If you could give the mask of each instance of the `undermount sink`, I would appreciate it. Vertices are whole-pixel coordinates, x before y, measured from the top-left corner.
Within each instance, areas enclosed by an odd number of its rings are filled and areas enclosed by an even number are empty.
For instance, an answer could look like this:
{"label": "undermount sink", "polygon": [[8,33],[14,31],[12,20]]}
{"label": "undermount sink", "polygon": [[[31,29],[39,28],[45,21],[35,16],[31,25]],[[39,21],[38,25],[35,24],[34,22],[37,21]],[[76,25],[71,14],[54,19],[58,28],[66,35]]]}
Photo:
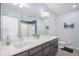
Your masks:
{"label": "undermount sink", "polygon": [[14,44],[14,47],[17,48],[23,48],[27,46],[27,47],[31,45],[36,41],[32,40],[25,40],[27,41],[20,42],[16,42],[16,44]]}
{"label": "undermount sink", "polygon": [[35,37],[24,37],[18,41],[14,43],[14,47],[17,48],[22,49],[20,48],[29,47],[31,45],[32,45],[39,40]]}
{"label": "undermount sink", "polygon": [[31,40],[37,40],[37,37],[36,37],[30,36],[32,37],[25,37],[21,39],[26,40],[28,41]]}
{"label": "undermount sink", "polygon": [[26,46],[27,42],[25,43],[18,43],[13,46],[16,48],[24,48]]}

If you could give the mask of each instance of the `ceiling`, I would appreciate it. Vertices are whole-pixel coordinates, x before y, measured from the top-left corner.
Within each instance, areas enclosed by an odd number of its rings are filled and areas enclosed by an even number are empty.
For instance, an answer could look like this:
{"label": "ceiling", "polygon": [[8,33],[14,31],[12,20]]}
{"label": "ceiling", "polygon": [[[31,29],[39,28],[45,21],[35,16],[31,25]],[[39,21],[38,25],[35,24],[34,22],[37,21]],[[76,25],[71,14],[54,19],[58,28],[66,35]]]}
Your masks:
{"label": "ceiling", "polygon": [[[44,6],[53,11],[58,15],[68,12],[79,9],[79,3],[47,3],[43,4]],[[76,5],[78,6],[74,8],[71,6]]]}
{"label": "ceiling", "polygon": [[[55,13],[57,15],[58,15],[69,12],[75,10],[79,10],[79,3],[29,3],[28,2],[25,6],[27,7],[24,8],[18,8],[17,6],[6,3],[5,5],[4,3],[5,8],[8,9],[14,10],[15,9],[18,11],[23,10],[21,11],[30,16],[40,16],[40,10],[42,9],[49,10],[47,9],[51,10],[48,12],[52,12],[51,11]],[[78,6],[74,8],[71,6],[76,5]],[[28,9],[27,5],[28,4],[29,8]]]}
{"label": "ceiling", "polygon": [[17,6],[12,4],[13,3],[4,3],[2,4],[2,8],[3,10],[1,11],[5,12],[7,10],[9,14],[11,10],[11,13],[14,12],[18,13],[19,12],[24,14],[28,16],[40,16],[40,14],[35,10],[39,9],[36,7],[35,9],[35,5],[37,6],[39,5],[34,4],[28,4],[29,6],[28,8],[27,5],[25,5],[26,7],[21,8]]}

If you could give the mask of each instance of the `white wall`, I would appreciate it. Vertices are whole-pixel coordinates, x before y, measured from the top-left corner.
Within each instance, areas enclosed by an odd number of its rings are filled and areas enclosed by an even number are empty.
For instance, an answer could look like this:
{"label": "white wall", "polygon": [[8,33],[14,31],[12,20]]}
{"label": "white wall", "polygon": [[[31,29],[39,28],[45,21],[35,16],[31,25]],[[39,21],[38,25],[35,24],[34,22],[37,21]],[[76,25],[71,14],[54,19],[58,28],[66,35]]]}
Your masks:
{"label": "white wall", "polygon": [[[75,10],[77,11],[73,11],[63,14],[59,16],[58,15],[57,22],[57,33],[59,37],[60,40],[63,40],[71,43],[72,45],[72,47],[79,48],[79,10]],[[64,28],[64,23],[69,23],[67,24],[72,23],[74,24],[74,29],[69,28],[67,29]]]}
{"label": "white wall", "polygon": [[[41,20],[42,19],[37,19],[37,29],[39,34],[45,34],[56,35],[56,20],[55,22],[56,18],[56,17],[54,13],[50,14],[50,15],[47,19]],[[46,30],[46,26],[49,26],[49,30],[47,32]]]}
{"label": "white wall", "polygon": [[53,13],[51,14],[50,14],[49,18],[45,20],[44,24],[46,25],[44,26],[49,26],[49,30],[48,31],[49,33],[47,34],[56,35],[56,17],[54,13]]}

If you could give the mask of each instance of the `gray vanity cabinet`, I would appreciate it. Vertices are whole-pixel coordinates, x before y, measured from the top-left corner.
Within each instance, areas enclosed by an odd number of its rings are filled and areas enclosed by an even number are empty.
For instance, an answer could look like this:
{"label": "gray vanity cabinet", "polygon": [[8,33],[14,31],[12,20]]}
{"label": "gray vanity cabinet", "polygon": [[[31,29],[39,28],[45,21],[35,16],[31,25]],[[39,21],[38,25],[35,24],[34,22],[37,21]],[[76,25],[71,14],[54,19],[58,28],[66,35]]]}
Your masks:
{"label": "gray vanity cabinet", "polygon": [[53,44],[53,46],[54,52],[53,52],[55,56],[58,50],[58,41],[55,41]]}
{"label": "gray vanity cabinet", "polygon": [[48,47],[50,47],[50,51],[49,56],[53,56],[54,54],[54,48],[53,44]]}
{"label": "gray vanity cabinet", "polygon": [[54,39],[56,40],[52,40],[50,43],[50,51],[49,55],[52,56],[56,55],[56,53],[58,50],[58,39]]}
{"label": "gray vanity cabinet", "polygon": [[41,50],[36,53],[31,56],[42,56],[42,50]]}
{"label": "gray vanity cabinet", "polygon": [[50,49],[49,47],[50,43],[51,42],[48,42],[42,45],[43,50],[42,53],[43,51],[43,56],[48,56]]}
{"label": "gray vanity cabinet", "polygon": [[25,51],[20,53],[15,55],[16,56],[28,56],[28,51]]}
{"label": "gray vanity cabinet", "polygon": [[29,50],[29,55],[32,56],[37,55],[41,56],[42,54],[42,46],[38,46],[36,47],[35,47]]}
{"label": "gray vanity cabinet", "polygon": [[30,49],[27,51],[22,52],[16,55],[17,56],[52,56],[56,55],[56,53],[58,50],[58,38],[55,39],[50,41],[40,45]]}
{"label": "gray vanity cabinet", "polygon": [[50,49],[51,48],[47,47],[43,49],[43,56],[48,56],[49,54]]}

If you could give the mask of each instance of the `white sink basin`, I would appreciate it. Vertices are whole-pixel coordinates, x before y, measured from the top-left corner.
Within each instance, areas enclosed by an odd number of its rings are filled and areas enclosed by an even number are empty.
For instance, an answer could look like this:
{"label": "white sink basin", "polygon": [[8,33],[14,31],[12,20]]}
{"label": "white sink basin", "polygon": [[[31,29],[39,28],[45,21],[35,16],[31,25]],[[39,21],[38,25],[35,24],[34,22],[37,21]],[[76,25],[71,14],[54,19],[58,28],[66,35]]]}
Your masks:
{"label": "white sink basin", "polygon": [[36,40],[38,38],[34,37],[24,37],[21,39],[26,40]]}
{"label": "white sink basin", "polygon": [[15,49],[16,48],[21,48],[19,49],[26,47],[27,47],[35,43],[37,41],[31,40],[25,40],[27,41],[20,42],[16,42],[16,44],[14,44]]}
{"label": "white sink basin", "polygon": [[13,45],[15,46],[13,47],[18,48],[24,48],[25,47],[27,43],[18,43]]}
{"label": "white sink basin", "polygon": [[19,41],[14,43],[14,47],[17,48],[22,49],[20,48],[29,47],[31,45],[32,45],[40,40],[35,37],[25,37],[19,40]]}

